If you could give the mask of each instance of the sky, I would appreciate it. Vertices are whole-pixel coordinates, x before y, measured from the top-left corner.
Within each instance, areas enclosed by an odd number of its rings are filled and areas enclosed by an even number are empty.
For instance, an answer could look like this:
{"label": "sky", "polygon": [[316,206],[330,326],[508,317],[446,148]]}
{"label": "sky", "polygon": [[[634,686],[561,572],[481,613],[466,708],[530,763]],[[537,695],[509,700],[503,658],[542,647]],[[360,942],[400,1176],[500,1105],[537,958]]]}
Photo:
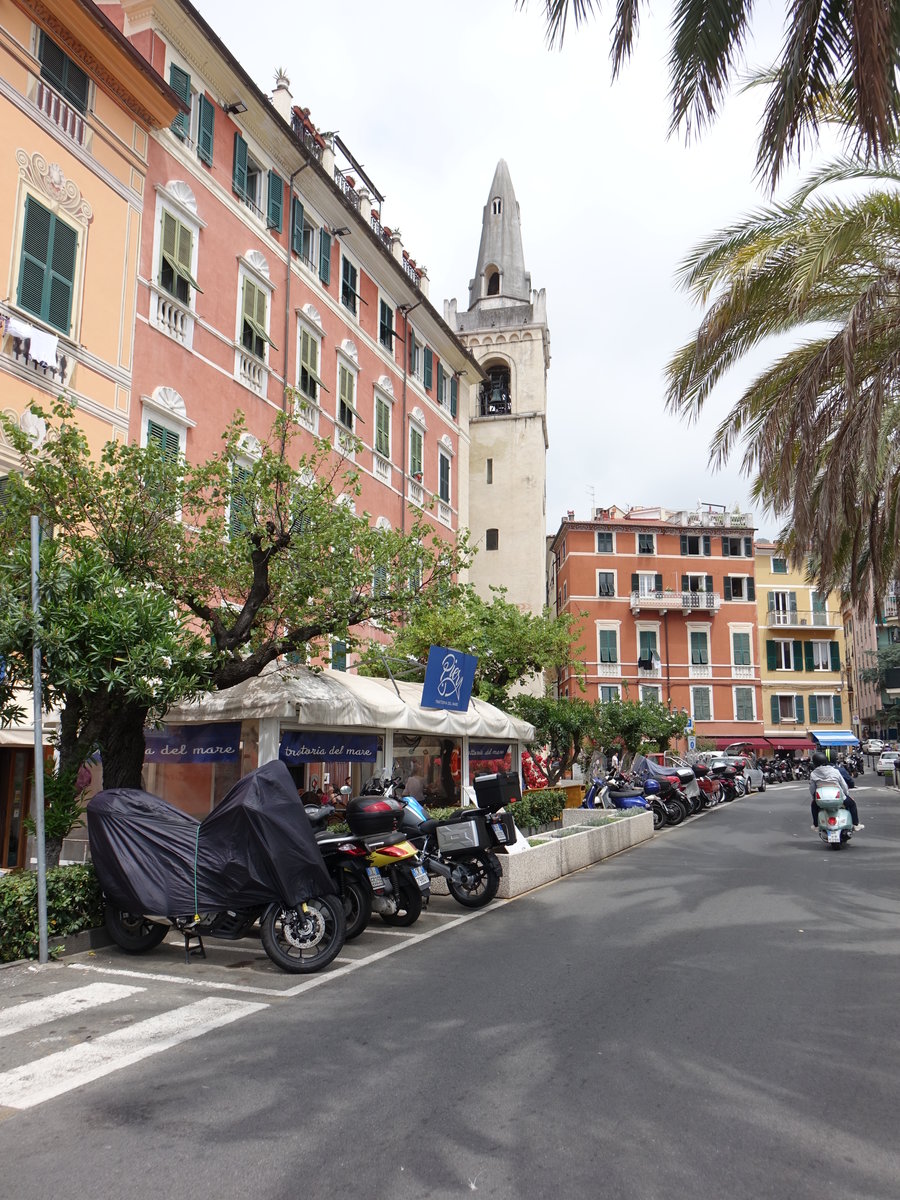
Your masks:
{"label": "sky", "polygon": [[[535,288],[546,288],[551,345],[548,397],[547,525],[552,533],[569,510],[585,520],[595,507],[643,505],[693,509],[699,501],[753,511],[737,459],[715,474],[708,468],[708,447],[713,430],[769,355],[761,352],[723,380],[694,426],[664,411],[665,364],[695,331],[702,313],[674,283],[677,266],[697,243],[768,200],[754,180],[757,128],[764,100],[760,92],[728,97],[722,117],[698,139],[668,138],[667,13],[645,11],[635,57],[613,84],[608,59],[611,2],[599,19],[569,34],[561,51],[547,49],[541,0],[520,11],[513,0],[326,0],[259,0],[249,23],[246,0],[192,0],[262,90],[271,93],[276,67],[288,72],[294,103],[307,107],[320,131],[337,131],[385,198],[383,222],[402,233],[404,248],[429,271],[429,299],[442,314],[444,298],[456,297],[464,309],[477,258],[482,218],[496,164],[506,159],[519,204],[525,260]],[[779,46],[783,6],[757,2],[756,36],[746,51],[750,68],[770,62]],[[779,522],[757,511],[759,535],[775,536]]]}

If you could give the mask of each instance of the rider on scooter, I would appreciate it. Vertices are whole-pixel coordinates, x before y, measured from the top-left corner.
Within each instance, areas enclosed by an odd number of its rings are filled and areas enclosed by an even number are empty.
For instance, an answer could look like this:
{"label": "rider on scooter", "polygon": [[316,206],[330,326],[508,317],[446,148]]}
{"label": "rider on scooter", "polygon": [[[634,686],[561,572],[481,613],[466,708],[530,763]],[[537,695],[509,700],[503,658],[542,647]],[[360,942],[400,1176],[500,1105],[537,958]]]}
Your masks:
{"label": "rider on scooter", "polygon": [[812,769],[810,775],[811,812],[813,822],[812,829],[817,832],[818,828],[819,807],[815,798],[817,784],[825,782],[839,786],[844,796],[844,804],[851,816],[855,833],[864,828],[860,822],[856,802],[850,795],[846,782],[838,769],[829,764],[825,754],[818,749],[811,756]]}

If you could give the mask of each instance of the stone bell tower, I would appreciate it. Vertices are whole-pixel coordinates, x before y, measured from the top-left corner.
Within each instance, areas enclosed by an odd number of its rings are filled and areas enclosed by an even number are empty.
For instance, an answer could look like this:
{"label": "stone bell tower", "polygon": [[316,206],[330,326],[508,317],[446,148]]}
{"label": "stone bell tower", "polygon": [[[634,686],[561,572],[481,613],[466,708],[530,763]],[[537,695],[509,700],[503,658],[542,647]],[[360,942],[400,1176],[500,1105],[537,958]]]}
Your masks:
{"label": "stone bell tower", "polygon": [[533,291],[524,260],[519,209],[507,165],[502,159],[497,165],[484,211],[475,277],[470,281],[468,311],[458,313],[456,299],[444,302],[444,318],[482,367],[488,380],[471,390],[469,527],[478,552],[469,575],[479,594],[489,599],[491,585],[506,586],[508,600],[531,612],[540,613],[546,601],[546,531],[547,373],[551,359],[545,290]]}

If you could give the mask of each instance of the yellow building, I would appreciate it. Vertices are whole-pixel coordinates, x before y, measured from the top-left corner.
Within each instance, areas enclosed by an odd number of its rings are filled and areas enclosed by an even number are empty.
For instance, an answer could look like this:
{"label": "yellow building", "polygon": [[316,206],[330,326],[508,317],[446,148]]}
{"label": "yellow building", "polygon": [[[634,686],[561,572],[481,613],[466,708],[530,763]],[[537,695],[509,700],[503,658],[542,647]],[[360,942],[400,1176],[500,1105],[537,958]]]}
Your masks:
{"label": "yellow building", "polygon": [[[184,105],[92,0],[0,0],[0,246],[6,259],[0,305],[0,409],[40,442],[45,431],[31,410],[32,403],[45,407],[62,392],[75,400],[88,441],[97,451],[107,440],[128,435],[138,259],[150,129],[169,125]],[[29,808],[29,781],[33,770],[30,728],[20,727],[0,735],[0,867],[21,865],[24,847],[20,821]],[[0,434],[0,481],[18,466],[13,450]]]}
{"label": "yellow building", "polygon": [[763,700],[764,734],[775,747],[802,750],[818,745],[842,746],[856,743],[850,720],[845,646],[840,596],[820,594],[806,579],[804,573],[792,568],[773,543],[756,541],[755,567],[759,646]]}

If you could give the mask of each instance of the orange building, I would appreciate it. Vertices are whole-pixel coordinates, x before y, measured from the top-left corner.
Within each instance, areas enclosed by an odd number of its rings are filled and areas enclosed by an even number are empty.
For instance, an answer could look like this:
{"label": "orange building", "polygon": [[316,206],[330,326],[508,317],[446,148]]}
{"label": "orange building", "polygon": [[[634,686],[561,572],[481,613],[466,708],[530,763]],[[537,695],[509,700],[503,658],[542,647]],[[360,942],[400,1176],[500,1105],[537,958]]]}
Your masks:
{"label": "orange building", "polygon": [[[633,699],[653,697],[675,710],[686,710],[693,717],[696,738],[715,738],[722,744],[762,735],[761,686],[757,648],[757,619],[752,518],[738,511],[597,508],[593,520],[577,522],[571,512],[550,541],[551,608],[575,615],[584,656],[586,697],[604,701],[616,696]],[[558,680],[559,695],[582,695],[575,679],[564,672]]]}

